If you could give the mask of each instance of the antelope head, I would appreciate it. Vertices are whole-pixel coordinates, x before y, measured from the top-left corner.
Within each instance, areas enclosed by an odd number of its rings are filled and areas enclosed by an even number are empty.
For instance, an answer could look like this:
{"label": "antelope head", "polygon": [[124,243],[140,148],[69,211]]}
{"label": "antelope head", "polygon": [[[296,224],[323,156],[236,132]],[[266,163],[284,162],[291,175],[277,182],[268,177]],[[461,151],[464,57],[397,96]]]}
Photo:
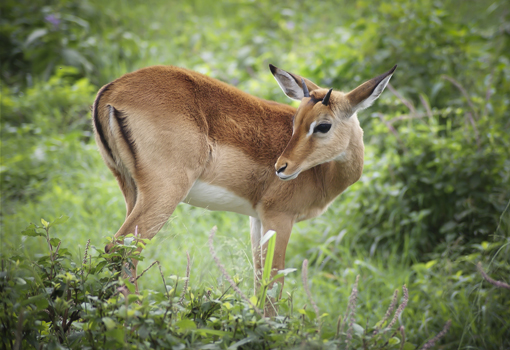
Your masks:
{"label": "antelope head", "polygon": [[364,83],[348,93],[322,88],[310,81],[299,76],[270,65],[270,69],[279,85],[285,94],[292,99],[301,101],[293,120],[293,134],[283,153],[278,159],[275,166],[277,176],[283,180],[290,180],[296,178],[300,173],[320,164],[331,161],[345,159],[351,137],[363,137],[355,112],[369,107],[383,92],[397,66],[387,72]]}

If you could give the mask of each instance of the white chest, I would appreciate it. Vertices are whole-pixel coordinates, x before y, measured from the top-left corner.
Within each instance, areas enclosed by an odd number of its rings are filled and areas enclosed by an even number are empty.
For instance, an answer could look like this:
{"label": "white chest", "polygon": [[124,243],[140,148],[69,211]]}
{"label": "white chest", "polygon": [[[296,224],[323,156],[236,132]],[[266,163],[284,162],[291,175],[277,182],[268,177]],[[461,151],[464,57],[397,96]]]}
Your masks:
{"label": "white chest", "polygon": [[248,200],[238,196],[222,187],[213,185],[197,180],[186,197],[182,202],[184,203],[214,211],[228,211],[250,216],[255,218],[259,217]]}

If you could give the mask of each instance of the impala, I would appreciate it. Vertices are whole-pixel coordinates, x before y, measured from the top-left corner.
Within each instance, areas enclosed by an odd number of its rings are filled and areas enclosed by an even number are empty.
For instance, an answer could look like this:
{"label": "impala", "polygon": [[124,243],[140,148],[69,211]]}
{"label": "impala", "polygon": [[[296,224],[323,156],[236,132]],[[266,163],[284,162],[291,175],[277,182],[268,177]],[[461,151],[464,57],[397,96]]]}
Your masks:
{"label": "impala", "polygon": [[211,210],[225,210],[249,216],[256,290],[264,259],[259,245],[263,234],[269,230],[277,231],[272,273],[284,269],[285,254],[293,223],[319,216],[337,196],[359,179],[362,173],[364,152],[363,135],[357,116],[357,111],[367,108],[381,95],[396,68],[366,82],[348,93],[321,88],[310,80],[270,65],[270,70],[284,93],[292,99],[301,101],[299,108],[257,98],[215,79],[186,69],[169,66],[148,67],[125,75],[101,88],[93,105],[93,120],[96,141],[103,159],[116,178],[125,198],[127,213],[125,221],[116,234],[115,239],[136,231],[136,226],[142,238],[153,238],[181,202]]}

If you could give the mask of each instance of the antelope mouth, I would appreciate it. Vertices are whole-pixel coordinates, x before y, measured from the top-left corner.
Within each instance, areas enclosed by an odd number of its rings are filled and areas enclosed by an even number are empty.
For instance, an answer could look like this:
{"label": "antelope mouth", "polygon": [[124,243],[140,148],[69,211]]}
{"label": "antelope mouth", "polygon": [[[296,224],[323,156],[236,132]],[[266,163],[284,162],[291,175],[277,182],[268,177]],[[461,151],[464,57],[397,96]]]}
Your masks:
{"label": "antelope mouth", "polygon": [[281,180],[286,181],[288,181],[297,178],[301,171],[299,170],[290,175],[287,175],[280,173],[277,172],[276,174]]}

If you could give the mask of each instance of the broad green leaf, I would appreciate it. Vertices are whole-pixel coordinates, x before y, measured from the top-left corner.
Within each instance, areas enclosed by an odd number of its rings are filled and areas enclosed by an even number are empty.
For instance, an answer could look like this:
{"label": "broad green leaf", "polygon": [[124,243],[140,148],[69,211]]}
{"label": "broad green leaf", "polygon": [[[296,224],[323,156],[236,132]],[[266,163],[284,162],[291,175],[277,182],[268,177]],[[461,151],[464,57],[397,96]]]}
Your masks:
{"label": "broad green leaf", "polygon": [[52,226],[61,224],[65,222],[69,219],[69,217],[65,215],[63,215],[49,223],[49,226],[47,227],[52,227]]}
{"label": "broad green leaf", "polygon": [[26,236],[30,236],[34,237],[39,236],[45,237],[46,236],[44,232],[38,231],[38,227],[34,224],[32,222],[29,226],[22,231],[21,232],[22,235]]}
{"label": "broad green leaf", "polygon": [[195,323],[192,320],[188,319],[183,319],[175,323],[175,326],[179,327],[182,330],[189,330],[193,329],[193,330],[197,328]]}
{"label": "broad green leaf", "polygon": [[400,344],[400,339],[396,337],[391,337],[393,338],[389,339],[389,345],[393,345]]}
{"label": "broad green leaf", "polygon": [[416,348],[416,346],[408,342],[406,342],[403,347],[403,350],[415,350]]}
{"label": "broad green leaf", "polygon": [[39,294],[25,300],[21,302],[21,305],[24,306],[29,304],[33,304],[34,305],[38,308],[40,309],[44,309],[48,307],[48,302],[45,295],[43,294]]}
{"label": "broad green leaf", "polygon": [[29,35],[25,41],[24,45],[27,47],[31,45],[34,41],[42,37],[48,33],[47,29],[42,28],[34,30],[30,35]]}
{"label": "broad green leaf", "polygon": [[353,326],[353,330],[356,335],[360,337],[362,337],[364,333],[364,328],[358,324],[356,323],[354,323]]}
{"label": "broad green leaf", "polygon": [[437,263],[437,260],[432,260],[430,261],[425,264],[425,268],[428,269],[429,269]]}
{"label": "broad green leaf", "polygon": [[311,321],[315,320],[317,316],[315,312],[311,310],[307,310],[309,309],[305,310],[306,312],[306,314]]}
{"label": "broad green leaf", "polygon": [[58,245],[61,241],[60,239],[56,238],[52,238],[50,239],[50,243],[53,247],[57,247]]}
{"label": "broad green leaf", "polygon": [[280,278],[285,277],[285,275],[280,273],[280,274],[275,275],[268,284],[269,284],[275,281]]}
{"label": "broad green leaf", "polygon": [[117,342],[121,344],[124,344],[124,335],[125,329],[123,328],[114,328],[116,329],[109,330],[104,333],[107,336],[105,337],[110,337],[114,339]]}
{"label": "broad green leaf", "polygon": [[105,325],[108,331],[109,330],[114,329],[116,327],[116,323],[115,322],[112,318],[108,317],[103,317],[102,320]]}
{"label": "broad green leaf", "polygon": [[136,289],[134,284],[129,282],[129,279],[125,280],[125,285],[128,289],[130,293],[136,293]]}
{"label": "broad green leaf", "polygon": [[102,271],[102,269],[109,263],[105,260],[104,260],[102,261],[101,261],[90,270],[92,270],[91,272],[95,274],[96,274]]}
{"label": "broad green leaf", "polygon": [[197,329],[193,332],[200,334],[205,334],[216,335],[222,337],[228,334],[227,332],[218,330],[203,328],[199,329]]}
{"label": "broad green leaf", "polygon": [[231,345],[226,349],[230,350],[235,350],[242,345],[246,344],[254,340],[254,338],[252,337],[248,337],[243,339]]}

